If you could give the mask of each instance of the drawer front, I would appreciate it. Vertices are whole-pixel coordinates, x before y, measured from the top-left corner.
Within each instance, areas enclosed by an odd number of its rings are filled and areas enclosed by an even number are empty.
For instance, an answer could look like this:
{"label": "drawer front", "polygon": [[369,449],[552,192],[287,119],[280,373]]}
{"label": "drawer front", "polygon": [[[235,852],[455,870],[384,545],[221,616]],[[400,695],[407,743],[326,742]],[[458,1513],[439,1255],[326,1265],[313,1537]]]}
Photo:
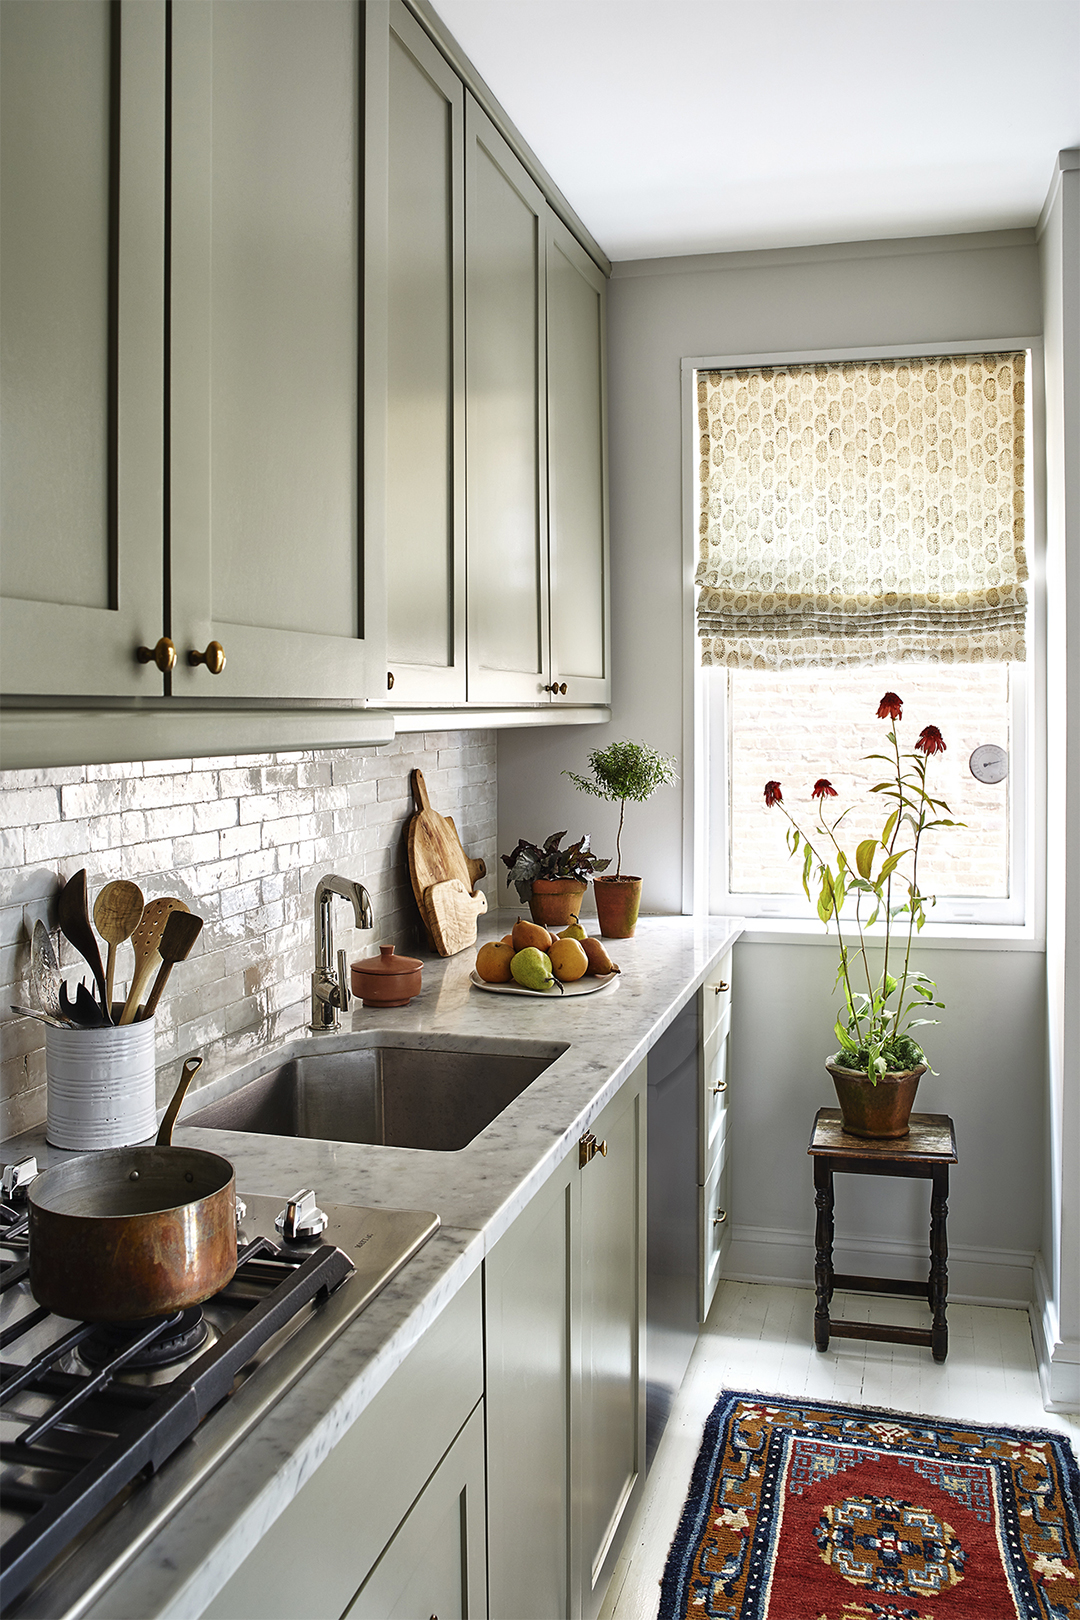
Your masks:
{"label": "drawer front", "polygon": [[730,1241],[730,1215],[728,1197],[728,1171],[725,1139],[705,1184],[699,1190],[699,1320],[704,1321],[713,1300],[722,1271],[724,1258]]}
{"label": "drawer front", "polygon": [[729,950],[704,982],[702,989],[702,1032],[705,1043],[720,1028],[725,1018],[730,1018],[732,974],[732,952]]}
{"label": "drawer front", "polygon": [[703,1056],[702,1101],[700,1114],[698,1183],[705,1183],[715,1162],[726,1130],[729,1094],[729,1071],[730,1033],[726,1028],[712,1036],[706,1043]]}

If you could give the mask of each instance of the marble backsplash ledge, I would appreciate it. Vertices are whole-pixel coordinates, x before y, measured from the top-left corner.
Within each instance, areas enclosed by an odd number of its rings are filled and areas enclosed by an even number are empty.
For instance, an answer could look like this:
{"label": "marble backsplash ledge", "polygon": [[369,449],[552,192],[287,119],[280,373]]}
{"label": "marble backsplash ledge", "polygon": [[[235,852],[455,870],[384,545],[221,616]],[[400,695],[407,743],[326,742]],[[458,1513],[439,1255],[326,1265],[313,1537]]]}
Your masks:
{"label": "marble backsplash ledge", "polygon": [[[176,894],[206,922],[191,958],[174,969],[157,1012],[159,1102],[172,1093],[183,1055],[196,1050],[204,1055],[200,1084],[239,1063],[246,1055],[301,1031],[308,1021],[313,950],[313,894],[318,877],[332,870],[363,882],[371,896],[375,926],[370,933],[355,930],[348,905],[334,905],[335,945],[355,957],[392,940],[398,949],[418,949],[422,936],[408,873],[406,834],[413,807],[409,773],[422,769],[434,807],[454,820],[467,853],[488,864],[483,886],[490,904],[496,903],[496,735],[494,731],[411,733],[379,747],[0,772],[0,1135],[6,1138],[45,1120],[44,1027],[8,1011],[11,1003],[29,1004],[29,939],[36,917],[47,922],[72,992],[85,965],[56,929],[56,896],[63,881],[85,866],[92,900],[104,882],[121,877],[138,882],[147,899]],[[131,948],[119,947],[116,983],[126,988]]]}

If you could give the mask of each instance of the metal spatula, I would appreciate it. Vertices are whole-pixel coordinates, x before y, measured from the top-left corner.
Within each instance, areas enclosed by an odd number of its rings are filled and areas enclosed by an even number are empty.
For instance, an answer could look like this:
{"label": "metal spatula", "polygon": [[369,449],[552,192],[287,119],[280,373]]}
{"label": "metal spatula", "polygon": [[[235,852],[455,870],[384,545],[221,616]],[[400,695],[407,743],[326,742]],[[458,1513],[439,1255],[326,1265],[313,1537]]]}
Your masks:
{"label": "metal spatula", "polygon": [[40,918],[35,922],[31,942],[31,985],[36,999],[44,1012],[54,1018],[59,1018],[63,1015],[60,1003],[60,987],[63,981],[48,932]]}

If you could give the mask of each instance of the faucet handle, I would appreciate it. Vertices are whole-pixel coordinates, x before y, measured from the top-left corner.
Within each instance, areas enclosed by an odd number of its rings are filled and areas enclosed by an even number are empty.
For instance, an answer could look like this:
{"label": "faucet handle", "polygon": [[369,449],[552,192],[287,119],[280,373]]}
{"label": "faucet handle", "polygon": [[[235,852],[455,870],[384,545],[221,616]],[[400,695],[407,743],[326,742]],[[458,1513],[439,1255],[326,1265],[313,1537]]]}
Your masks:
{"label": "faucet handle", "polygon": [[351,1000],[348,963],[345,950],[338,950],[337,955],[339,993],[339,1006],[342,1011],[349,1011]]}

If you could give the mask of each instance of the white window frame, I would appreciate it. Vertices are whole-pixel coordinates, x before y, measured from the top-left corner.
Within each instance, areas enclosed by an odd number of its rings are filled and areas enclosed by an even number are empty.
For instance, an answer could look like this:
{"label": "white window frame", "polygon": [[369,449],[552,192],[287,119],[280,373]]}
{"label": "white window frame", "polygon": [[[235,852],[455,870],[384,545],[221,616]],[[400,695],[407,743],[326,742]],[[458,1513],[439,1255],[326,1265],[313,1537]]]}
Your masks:
{"label": "white window frame", "polygon": [[726,683],[700,665],[694,578],[698,556],[698,441],[696,372],[841,361],[1025,350],[1029,351],[1025,458],[1027,555],[1029,571],[1028,659],[1010,667],[1011,735],[1010,897],[999,900],[940,899],[922,938],[971,946],[1041,948],[1045,937],[1046,623],[1045,566],[1045,398],[1042,339],[1029,336],[972,340],[683,358],[682,362],[684,587],[683,823],[694,835],[684,840],[683,912],[739,916],[750,924],[746,938],[832,941],[804,896],[730,894],[727,888],[727,806]]}

